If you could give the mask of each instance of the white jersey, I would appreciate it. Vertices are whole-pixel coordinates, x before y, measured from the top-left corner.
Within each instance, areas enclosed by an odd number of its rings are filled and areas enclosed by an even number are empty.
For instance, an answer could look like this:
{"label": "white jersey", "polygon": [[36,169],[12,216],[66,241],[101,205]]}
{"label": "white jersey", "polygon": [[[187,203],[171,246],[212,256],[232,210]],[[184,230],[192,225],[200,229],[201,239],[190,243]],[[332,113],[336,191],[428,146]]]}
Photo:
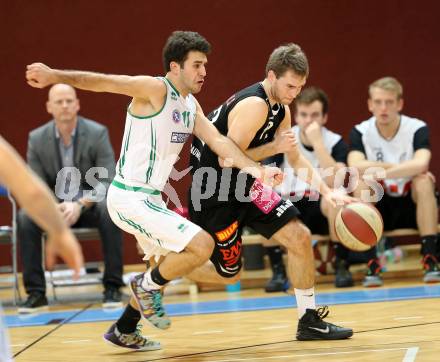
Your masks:
{"label": "white jersey", "polygon": [[190,94],[184,99],[167,78],[160,78],[165,84],[167,88],[167,95],[162,109],[154,115],[142,117],[133,115],[128,107],[120,157],[116,166],[116,172],[115,181],[127,186],[142,187],[162,191],[167,182],[174,165],[177,161],[184,144],[193,131],[196,114],[196,102],[194,97]]}
{"label": "white jersey", "polygon": [[[285,178],[282,184],[278,189],[282,195],[288,195],[293,193],[298,194],[303,193],[312,189],[308,183],[297,177],[296,173],[302,171],[298,170],[294,170],[287,160],[288,159],[284,156],[282,167],[285,174]],[[342,138],[340,135],[329,130],[325,127],[322,127],[321,130],[323,142],[326,150],[334,157],[337,162],[346,162],[347,151],[345,143],[342,149],[338,149],[338,156],[335,155],[335,146],[341,142]],[[316,169],[320,167],[318,159],[313,149],[308,147],[304,146],[300,140],[300,128],[296,124],[292,129],[298,144],[299,149],[301,153],[311,164]]]}
{"label": "white jersey", "polygon": [[[400,126],[395,136],[389,140],[385,139],[379,132],[376,126],[376,118],[373,117],[355,126],[351,136],[351,148],[363,152],[368,160],[396,164],[412,159],[416,150],[422,148],[429,148],[427,125],[421,120],[403,115],[401,115]],[[409,191],[410,185],[411,177],[404,177],[396,179],[388,179],[384,180],[384,188],[386,193],[392,196],[399,196],[404,195]]]}

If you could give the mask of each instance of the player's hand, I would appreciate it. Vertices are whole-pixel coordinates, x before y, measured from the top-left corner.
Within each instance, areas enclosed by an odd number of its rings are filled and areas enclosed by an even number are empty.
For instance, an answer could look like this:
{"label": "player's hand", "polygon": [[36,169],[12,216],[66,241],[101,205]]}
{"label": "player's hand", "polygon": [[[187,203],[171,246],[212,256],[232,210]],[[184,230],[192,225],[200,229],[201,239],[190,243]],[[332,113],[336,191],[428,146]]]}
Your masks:
{"label": "player's hand", "polygon": [[322,140],[321,126],[318,122],[314,121],[313,121],[305,128],[304,132],[307,138],[312,145],[312,146],[318,142],[321,142]]}
{"label": "player's hand", "polygon": [[284,153],[290,151],[292,148],[297,147],[297,142],[296,138],[294,134],[291,130],[286,131],[282,132],[275,137],[274,142],[276,153]]}
{"label": "player's hand", "polygon": [[38,88],[43,88],[49,85],[56,83],[56,78],[55,80],[54,72],[51,68],[46,65],[42,63],[33,63],[27,66],[26,75],[26,79],[28,84],[33,87]]}
{"label": "player's hand", "polygon": [[74,272],[74,279],[78,278],[84,263],[83,257],[80,245],[69,228],[65,228],[62,232],[49,234],[46,245],[46,263],[48,270],[52,269],[55,263],[58,254]]}
{"label": "player's hand", "polygon": [[348,196],[344,191],[335,189],[331,189],[330,192],[329,192],[322,196],[325,198],[328,203],[334,207],[338,206],[342,206],[350,203],[359,201],[358,199]]}
{"label": "player's hand", "polygon": [[270,166],[264,166],[262,172],[261,181],[265,184],[271,187],[277,186],[277,185],[281,184],[284,178],[284,174],[279,168]]}

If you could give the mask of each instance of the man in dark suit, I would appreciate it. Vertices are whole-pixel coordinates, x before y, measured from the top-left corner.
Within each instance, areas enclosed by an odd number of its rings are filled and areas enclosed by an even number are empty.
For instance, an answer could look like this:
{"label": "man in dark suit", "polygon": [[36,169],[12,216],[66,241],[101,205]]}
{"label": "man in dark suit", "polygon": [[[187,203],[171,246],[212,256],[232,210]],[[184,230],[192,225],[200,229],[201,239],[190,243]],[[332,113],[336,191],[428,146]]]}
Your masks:
{"label": "man in dark suit", "polygon": [[[109,216],[106,204],[106,192],[109,184],[114,177],[115,167],[114,153],[110,143],[107,127],[77,115],[80,108],[74,87],[63,84],[56,84],[50,90],[46,105],[48,113],[53,116],[53,120],[30,132],[28,143],[27,158],[29,166],[38,174],[55,193],[59,201],[58,206],[68,224],[72,227],[97,227],[101,236],[105,267],[103,279],[104,291],[104,307],[122,307],[120,288],[123,284],[122,277],[122,234],[118,227],[114,225]],[[42,266],[42,245],[41,241],[42,231],[22,209],[18,219],[18,234],[21,245],[21,254],[23,265],[23,278],[28,298],[19,309],[19,313],[32,313],[47,306],[44,270]]]}

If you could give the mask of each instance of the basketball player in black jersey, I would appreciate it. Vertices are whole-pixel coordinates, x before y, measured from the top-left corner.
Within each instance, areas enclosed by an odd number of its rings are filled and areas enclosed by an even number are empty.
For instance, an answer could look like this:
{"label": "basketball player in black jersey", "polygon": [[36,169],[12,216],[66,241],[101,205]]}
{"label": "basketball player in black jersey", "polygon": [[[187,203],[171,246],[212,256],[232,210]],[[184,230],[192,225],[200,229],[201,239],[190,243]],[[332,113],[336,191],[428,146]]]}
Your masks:
{"label": "basketball player in black jersey", "polygon": [[[191,220],[209,232],[216,242],[211,262],[192,272],[189,277],[197,281],[228,283],[234,283],[239,279],[241,266],[241,234],[243,226],[247,225],[267,238],[272,238],[288,250],[289,276],[294,285],[299,317],[297,340],[344,339],[353,335],[352,329],[340,327],[323,321],[328,312],[325,307],[316,309],[314,286],[315,273],[310,231],[298,218],[299,212],[289,200],[283,200],[273,191],[263,190],[260,181],[246,176],[234,168],[227,168],[229,161],[220,159],[201,140],[195,139],[191,149],[191,161],[193,176],[189,207]],[[236,93],[208,116],[218,130],[229,137],[254,160],[259,161],[278,153],[285,153],[294,169],[304,168],[308,171],[306,181],[317,180],[316,188],[331,205],[342,204],[352,201],[349,197],[329,189],[311,165],[299,152],[294,135],[291,131],[291,117],[288,105],[292,102],[304,86],[309,70],[307,58],[299,46],[293,43],[275,48],[266,66],[266,79]]]}
{"label": "basketball player in black jersey", "polygon": [[[398,228],[417,228],[420,234],[421,244],[422,263],[425,271],[423,279],[425,283],[433,283],[440,282],[440,270],[436,256],[437,238],[438,209],[435,191],[435,184],[433,175],[428,171],[431,157],[428,125],[421,120],[407,116],[401,113],[403,106],[403,86],[393,77],[384,77],[373,82],[369,87],[368,107],[372,117],[356,125],[350,133],[350,151],[348,157],[348,164],[359,169],[364,176],[381,182],[384,192],[381,199],[377,201],[376,205],[383,218],[385,230],[392,230]],[[376,257],[376,250],[373,248],[366,252],[368,259],[368,271],[363,283],[365,287],[378,286],[383,284],[380,274],[381,267]],[[361,182],[355,193],[359,196],[363,190],[368,190],[368,186]],[[382,175],[373,171],[380,167],[383,171]]]}

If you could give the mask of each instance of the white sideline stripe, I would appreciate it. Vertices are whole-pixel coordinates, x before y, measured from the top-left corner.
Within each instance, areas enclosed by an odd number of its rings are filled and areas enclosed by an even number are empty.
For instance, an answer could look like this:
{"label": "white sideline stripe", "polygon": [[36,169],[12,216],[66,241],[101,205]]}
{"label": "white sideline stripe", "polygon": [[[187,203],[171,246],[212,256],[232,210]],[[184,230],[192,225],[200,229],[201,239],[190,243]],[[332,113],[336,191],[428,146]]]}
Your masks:
{"label": "white sideline stripe", "polygon": [[401,361],[404,362],[411,362],[415,361],[416,354],[418,353],[419,347],[410,347],[412,348],[408,348],[403,360]]}
{"label": "white sideline stripe", "polygon": [[290,327],[290,325],[273,325],[275,326],[261,327],[260,326],[259,330],[264,330],[281,329]]}
{"label": "white sideline stripe", "polygon": [[193,333],[193,335],[207,334],[211,334],[222,333],[225,331],[221,330],[211,330],[209,331],[198,331]]}
{"label": "white sideline stripe", "polygon": [[400,320],[415,319],[419,319],[424,317],[422,316],[410,316],[408,317],[397,317],[393,319],[396,320]]}
{"label": "white sideline stripe", "polygon": [[302,357],[319,356],[332,355],[361,353],[390,351],[407,350],[404,358],[402,362],[413,362],[416,354],[417,354],[419,347],[404,347],[400,348],[391,348],[364,350],[352,351],[330,352],[319,353],[303,354],[295,354],[275,356],[255,357],[235,359],[219,360],[210,360],[210,362],[226,362],[245,361],[264,360],[286,358]]}
{"label": "white sideline stripe", "polygon": [[91,341],[90,339],[86,339],[84,340],[69,340],[61,342],[63,343],[76,343],[83,342],[87,342]]}
{"label": "white sideline stripe", "polygon": [[9,346],[14,347],[21,347],[27,345],[25,344],[12,344]]}

